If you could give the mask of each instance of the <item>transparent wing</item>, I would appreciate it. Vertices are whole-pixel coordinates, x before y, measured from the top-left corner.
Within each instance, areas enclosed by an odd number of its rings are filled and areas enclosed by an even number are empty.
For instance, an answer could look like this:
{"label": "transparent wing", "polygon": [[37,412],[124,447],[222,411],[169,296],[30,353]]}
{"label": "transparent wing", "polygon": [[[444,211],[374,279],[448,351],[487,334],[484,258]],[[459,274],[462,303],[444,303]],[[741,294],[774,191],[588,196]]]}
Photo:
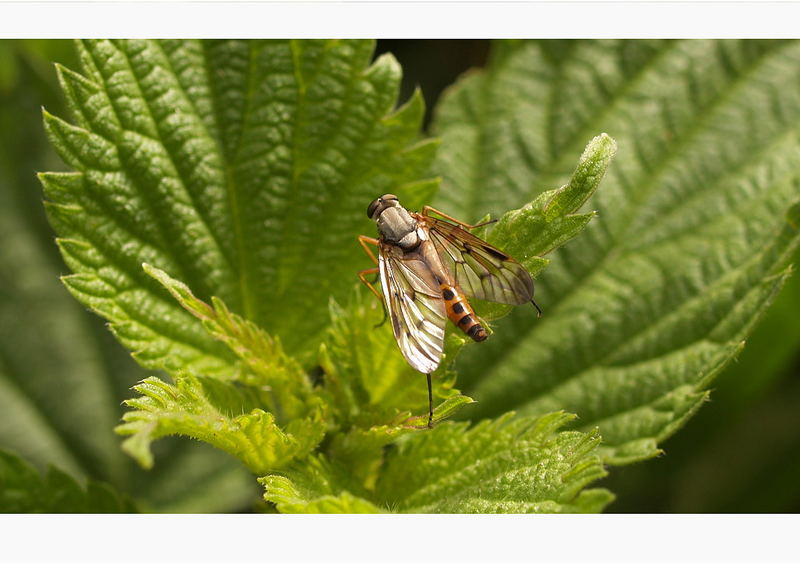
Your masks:
{"label": "transparent wing", "polygon": [[443,262],[453,275],[457,283],[466,294],[484,300],[506,304],[521,304],[529,302],[533,299],[534,287],[531,276],[521,264],[503,252],[458,226],[435,218],[423,217],[430,228],[431,238]]}
{"label": "transparent wing", "polygon": [[379,249],[379,266],[382,290],[396,341],[405,358],[414,369],[423,373],[432,373],[438,366],[442,357],[446,320],[446,313],[439,286],[427,265],[419,257],[403,257],[402,252],[390,245],[382,244]]}

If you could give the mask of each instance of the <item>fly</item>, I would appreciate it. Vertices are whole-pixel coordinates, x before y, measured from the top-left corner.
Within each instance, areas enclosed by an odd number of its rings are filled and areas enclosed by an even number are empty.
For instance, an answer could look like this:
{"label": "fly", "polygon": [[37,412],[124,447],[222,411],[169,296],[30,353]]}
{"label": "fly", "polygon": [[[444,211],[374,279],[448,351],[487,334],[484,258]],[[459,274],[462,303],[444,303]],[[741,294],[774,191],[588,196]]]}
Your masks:
{"label": "fly", "polygon": [[[489,223],[470,225],[425,205],[421,213],[410,212],[401,205],[396,195],[386,194],[371,202],[366,214],[377,223],[380,238],[360,236],[358,241],[377,266],[359,272],[359,277],[384,304],[392,325],[393,334],[406,361],[415,369],[427,376],[429,408],[428,428],[432,426],[433,412],[431,374],[440,364],[443,352],[446,320],[450,320],[468,336],[479,343],[488,337],[466,296],[504,304],[519,304],[532,303],[541,316],[541,310],[533,300],[534,286],[529,273],[521,264],[503,252],[471,234],[470,230]],[[382,294],[365,277],[371,274],[380,274]],[[378,258],[366,244],[378,246]]]}

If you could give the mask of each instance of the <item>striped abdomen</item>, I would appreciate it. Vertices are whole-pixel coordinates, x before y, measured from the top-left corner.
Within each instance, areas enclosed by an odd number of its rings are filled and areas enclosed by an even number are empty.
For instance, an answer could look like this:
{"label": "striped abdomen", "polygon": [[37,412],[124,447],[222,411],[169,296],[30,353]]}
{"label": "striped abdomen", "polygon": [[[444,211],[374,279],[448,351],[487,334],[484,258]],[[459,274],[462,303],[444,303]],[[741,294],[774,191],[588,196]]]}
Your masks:
{"label": "striped abdomen", "polygon": [[485,330],[479,322],[471,306],[465,297],[458,288],[442,283],[441,288],[448,318],[466,334],[477,342],[485,340],[488,336]]}

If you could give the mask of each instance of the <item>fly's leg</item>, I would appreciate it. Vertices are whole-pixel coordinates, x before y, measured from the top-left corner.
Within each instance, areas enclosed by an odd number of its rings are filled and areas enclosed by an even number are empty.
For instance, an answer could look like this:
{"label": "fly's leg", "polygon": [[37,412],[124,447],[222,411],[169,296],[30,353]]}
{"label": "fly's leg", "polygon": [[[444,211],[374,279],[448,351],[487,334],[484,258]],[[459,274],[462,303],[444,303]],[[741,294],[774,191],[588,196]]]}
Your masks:
{"label": "fly's leg", "polygon": [[381,303],[383,310],[383,317],[381,321],[372,328],[378,328],[385,324],[388,319],[388,312],[385,304],[382,300]]}
{"label": "fly's leg", "polygon": [[374,246],[378,246],[379,242],[377,239],[368,237],[363,235],[359,235],[358,238],[359,243],[367,255],[372,259],[373,263],[377,265],[378,261],[372,250],[366,245],[369,244]]}
{"label": "fly's leg", "polygon": [[372,267],[374,268],[365,269],[358,272],[358,276],[361,281],[372,291],[382,304],[383,303],[383,299],[381,295],[375,288],[373,284],[366,279],[366,275],[369,275],[378,273],[378,267]]}
{"label": "fly's leg", "polygon": [[433,409],[432,390],[431,373],[426,373],[428,392],[429,407],[429,411],[428,428],[432,429]]}
{"label": "fly's leg", "polygon": [[490,224],[497,222],[497,219],[493,219],[474,225],[461,221],[438,210],[428,205],[425,205],[422,211],[422,215],[430,217],[433,213],[445,219],[453,222],[469,230],[471,230]]}
{"label": "fly's leg", "polygon": [[[379,292],[375,289],[374,285],[378,280],[380,276],[378,267],[360,271],[358,276],[364,284],[368,286],[378,299],[383,309],[384,315],[382,321],[375,326],[375,328],[383,325],[388,318],[388,313],[382,297]],[[367,244],[376,246],[380,243],[377,239],[368,237],[363,235],[358,235],[358,241],[362,248],[377,266],[378,261],[374,254]],[[371,282],[367,281],[365,276],[370,274],[375,274],[375,279]]]}
{"label": "fly's leg", "polygon": [[384,324],[388,318],[388,313],[381,294],[375,289],[374,284],[366,279],[366,276],[372,274],[378,274],[379,268],[375,267],[367,269],[358,272],[358,277],[363,283],[369,287],[369,288],[378,299],[383,309],[384,316],[381,322],[374,326],[374,328],[378,328]]}
{"label": "fly's leg", "polygon": [[531,300],[532,305],[536,308],[537,312],[537,318],[541,318],[542,314],[542,310],[541,309],[535,301],[536,300],[532,299]]}

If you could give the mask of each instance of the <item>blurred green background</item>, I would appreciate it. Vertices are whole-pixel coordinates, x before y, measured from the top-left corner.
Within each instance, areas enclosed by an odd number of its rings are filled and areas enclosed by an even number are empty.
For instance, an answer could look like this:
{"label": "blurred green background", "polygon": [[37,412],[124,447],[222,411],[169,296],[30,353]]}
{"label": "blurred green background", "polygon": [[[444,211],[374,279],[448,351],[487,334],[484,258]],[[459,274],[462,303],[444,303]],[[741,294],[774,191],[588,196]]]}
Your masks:
{"label": "blurred green background", "polygon": [[[145,502],[146,511],[249,511],[256,504],[258,488],[248,473],[226,455],[187,440],[164,440],[157,445],[157,464],[151,472],[142,471],[122,453],[112,430],[122,413],[121,401],[130,396],[129,387],[149,373],[137,367],[110,335],[99,318],[85,311],[60,284],[57,277],[67,271],[59,257],[41,205],[42,193],[35,172],[65,169],[47,142],[41,123],[41,106],[58,115],[67,115],[51,61],[78,67],[71,42],[60,40],[1,40],[0,45],[0,230],[3,240],[0,252],[0,447],[16,452],[41,469],[52,463],[77,476],[103,480]],[[613,469],[604,484],[618,496],[608,512],[800,512],[800,322],[800,279],[793,277],[754,333],[739,360],[716,380],[710,403],[663,447],[666,455],[646,463]],[[439,94],[462,73],[485,64],[491,43],[479,40],[381,40],[376,55],[391,51],[404,67],[403,100],[419,85],[428,103],[427,125]],[[547,41],[548,52],[555,58],[570,50],[573,41]],[[87,422],[98,434],[86,439]]]}

